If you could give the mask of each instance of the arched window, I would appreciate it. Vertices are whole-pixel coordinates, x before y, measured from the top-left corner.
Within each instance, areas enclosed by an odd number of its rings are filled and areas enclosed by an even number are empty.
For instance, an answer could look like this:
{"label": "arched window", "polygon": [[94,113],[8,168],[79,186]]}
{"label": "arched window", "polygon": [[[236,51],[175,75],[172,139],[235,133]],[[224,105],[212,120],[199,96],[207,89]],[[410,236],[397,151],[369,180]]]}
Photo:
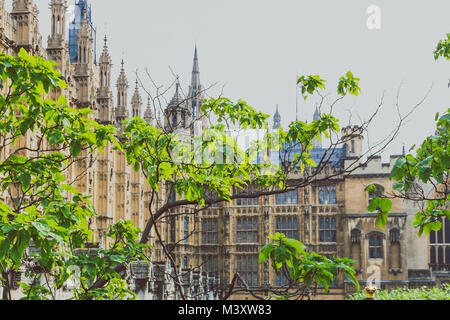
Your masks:
{"label": "arched window", "polygon": [[336,188],[337,187],[334,186],[330,187],[330,204],[336,204]]}
{"label": "arched window", "polygon": [[372,259],[382,259],[383,257],[383,235],[380,233],[376,232],[369,235],[369,258]]}
{"label": "arched window", "polygon": [[324,204],[325,202],[325,196],[324,191],[322,187],[320,187],[319,190],[319,204]]}
{"label": "arched window", "polygon": [[319,204],[336,204],[336,187],[334,186],[326,186],[322,187],[319,187]]}
{"label": "arched window", "polygon": [[188,267],[188,259],[185,255],[183,261],[184,270],[185,269],[189,268]]}

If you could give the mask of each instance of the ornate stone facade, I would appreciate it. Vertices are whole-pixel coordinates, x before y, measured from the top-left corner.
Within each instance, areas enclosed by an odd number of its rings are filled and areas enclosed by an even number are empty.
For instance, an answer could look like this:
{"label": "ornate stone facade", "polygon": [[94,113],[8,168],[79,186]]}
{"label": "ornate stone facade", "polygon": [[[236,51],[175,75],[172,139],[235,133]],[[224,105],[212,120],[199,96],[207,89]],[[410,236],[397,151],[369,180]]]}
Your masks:
{"label": "ornate stone facade", "polygon": [[[358,278],[363,282],[378,274],[381,287],[391,288],[400,285],[417,286],[421,284],[434,285],[436,281],[429,264],[428,238],[418,239],[411,223],[415,212],[413,204],[395,199],[386,230],[376,227],[376,215],[366,212],[371,195],[365,189],[375,183],[381,192],[393,190],[388,176],[396,157],[392,156],[388,164],[381,163],[381,158],[373,158],[366,167],[358,169],[349,175],[339,175],[323,184],[315,184],[284,195],[263,197],[256,200],[239,200],[218,205],[193,216],[177,216],[160,223],[163,240],[174,246],[175,258],[185,295],[193,299],[216,299],[238,271],[252,289],[262,292],[268,284],[275,286],[283,284],[283,279],[272,270],[268,264],[258,264],[258,253],[267,242],[267,236],[279,231],[305,243],[309,248],[327,256],[349,257],[357,261]],[[45,49],[38,27],[37,9],[32,0],[14,0],[11,14],[4,9],[4,1],[0,1],[0,51],[15,56],[21,47],[34,54],[56,61],[69,87],[62,92],[52,92],[52,99],[63,93],[73,107],[94,109],[93,118],[101,123],[119,126],[129,115],[128,96],[129,85],[125,72],[125,61],[121,62],[121,71],[116,83],[117,94],[114,102],[111,86],[112,63],[105,36],[103,49],[97,64],[95,48],[95,31],[92,26],[90,8],[84,0],[78,1],[75,21],[71,24],[70,45],[66,37],[65,25],[67,0],[51,0],[51,32]],[[71,167],[68,178],[76,181],[78,191],[91,194],[99,216],[91,223],[95,233],[94,241],[106,247],[103,235],[109,225],[121,219],[132,220],[142,231],[149,217],[148,208],[150,192],[144,177],[127,165],[125,157],[108,145],[100,155],[80,154],[83,159]],[[170,278],[172,271],[153,233],[150,237],[150,244],[155,246],[150,267],[140,264],[133,265],[129,271],[129,279],[141,299],[175,299],[179,297]],[[199,116],[202,99],[198,55],[196,47],[192,79],[186,103],[181,103],[178,83],[175,94],[161,118],[153,113],[149,102],[143,118],[150,123],[190,134],[196,128],[186,128],[184,124],[188,116],[197,121],[195,127],[204,128],[206,124]],[[362,152],[363,135],[349,127],[344,129],[343,135],[353,135],[351,141],[341,149],[327,170],[338,173],[339,166],[350,165]],[[341,274],[329,294],[321,293],[317,299],[343,298],[353,290]],[[131,116],[141,116],[143,105],[137,85],[131,100]],[[320,141],[314,141],[313,157],[319,157],[322,151]],[[281,116],[277,108],[274,129],[280,125]],[[32,137],[24,137],[19,144],[32,143]],[[244,293],[233,297],[239,299],[251,298]],[[0,201],[13,201],[5,196],[0,194]],[[291,180],[300,179],[300,174],[292,174]],[[181,213],[181,209],[173,209],[172,213]],[[167,197],[163,188],[161,197]],[[316,109],[315,117],[321,116]],[[186,234],[192,234],[186,241]]]}

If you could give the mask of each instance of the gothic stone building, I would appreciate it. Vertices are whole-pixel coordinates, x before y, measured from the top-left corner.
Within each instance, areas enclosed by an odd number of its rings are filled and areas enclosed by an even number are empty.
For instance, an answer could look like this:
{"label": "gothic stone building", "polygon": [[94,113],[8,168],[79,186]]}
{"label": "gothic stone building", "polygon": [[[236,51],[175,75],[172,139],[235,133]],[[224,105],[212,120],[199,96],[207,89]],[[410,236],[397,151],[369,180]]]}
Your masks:
{"label": "gothic stone building", "polygon": [[[406,286],[438,285],[448,280],[448,267],[450,263],[450,224],[445,220],[443,231],[418,239],[411,223],[417,208],[402,200],[395,200],[386,229],[376,227],[376,215],[366,212],[371,196],[366,190],[369,185],[376,184],[378,193],[392,191],[392,183],[389,179],[389,173],[396,159],[394,155],[388,163],[381,163],[381,158],[374,158],[365,166],[348,175],[339,175],[323,184],[316,184],[283,195],[237,200],[212,207],[195,216],[175,216],[160,224],[163,239],[169,244],[178,243],[174,252],[186,296],[193,299],[216,299],[237,271],[251,288],[262,293],[267,285],[283,286],[286,280],[265,264],[258,264],[258,253],[267,242],[267,236],[279,232],[305,243],[309,248],[327,256],[349,257],[357,261],[358,278],[363,284],[372,278],[381,280],[378,285],[383,288]],[[22,47],[29,52],[56,61],[69,87],[61,92],[53,92],[51,98],[64,94],[72,107],[94,109],[93,118],[104,124],[120,125],[129,115],[141,117],[143,105],[137,85],[128,105],[129,86],[123,60],[117,81],[115,99],[111,87],[112,62],[105,37],[103,49],[97,62],[96,47],[96,32],[92,22],[91,9],[86,0],[77,0],[75,19],[70,22],[69,40],[66,29],[67,0],[51,0],[51,31],[45,48],[38,27],[38,10],[32,0],[13,0],[13,11],[8,13],[0,0],[0,51],[15,56]],[[75,187],[80,191],[92,195],[98,215],[92,225],[95,235],[94,241],[103,247],[107,245],[102,236],[109,225],[121,219],[132,220],[142,231],[148,218],[149,189],[143,176],[133,171],[122,154],[108,146],[91,166],[87,166],[97,155],[82,154],[86,159],[73,165],[68,172],[68,178],[77,180]],[[153,234],[149,243],[154,245],[150,269],[137,263],[130,268],[130,281],[142,299],[177,299],[178,295],[170,278],[171,268]],[[187,101],[183,102],[177,85],[175,94],[164,113],[163,119],[153,114],[150,102],[143,115],[145,120],[157,126],[181,125],[180,131],[187,119],[199,119],[202,98],[198,57],[196,48],[191,82]],[[363,134],[353,134],[351,142],[337,151],[327,170],[339,172],[340,167],[350,165],[362,152]],[[354,289],[340,274],[329,293],[320,292],[316,299],[342,299]],[[319,141],[315,141],[312,156],[318,158],[324,153]],[[35,143],[31,135],[22,138],[17,147]],[[277,108],[274,120],[274,129],[280,125],[281,116]],[[251,298],[247,293],[233,296],[236,300]],[[0,193],[0,201],[9,202],[14,200]],[[351,127],[343,129],[344,136],[354,131]],[[299,173],[293,173],[291,180],[300,179]],[[203,129],[207,123],[199,120],[198,126]],[[17,282],[24,275],[19,272]],[[316,109],[315,117],[321,116]]]}

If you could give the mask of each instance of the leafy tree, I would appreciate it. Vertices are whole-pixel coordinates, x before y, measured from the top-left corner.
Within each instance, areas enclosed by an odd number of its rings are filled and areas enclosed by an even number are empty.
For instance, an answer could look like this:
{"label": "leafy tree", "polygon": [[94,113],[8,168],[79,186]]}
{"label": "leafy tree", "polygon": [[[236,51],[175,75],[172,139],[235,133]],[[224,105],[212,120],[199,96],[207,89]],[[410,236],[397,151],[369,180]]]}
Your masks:
{"label": "leafy tree", "polygon": [[[59,79],[60,73],[54,70],[54,63],[30,56],[22,49],[18,58],[0,55],[0,73],[4,95],[0,96],[0,154],[7,154],[0,162],[0,184],[11,200],[7,203],[0,203],[0,264],[5,299],[11,298],[11,275],[29,260],[33,260],[33,267],[27,274],[36,280],[31,285],[23,283],[22,288],[27,299],[55,298],[55,291],[66,283],[74,266],[80,270],[80,287],[74,290],[74,299],[119,299],[136,297],[128,287],[123,275],[130,262],[140,259],[147,259],[144,253],[152,230],[156,233],[157,239],[174,268],[173,248],[165,246],[157,225],[175,214],[195,214],[221,202],[280,194],[349,173],[366,164],[358,159],[348,167],[326,173],[336,149],[349,139],[340,135],[339,120],[330,114],[323,114],[320,119],[309,124],[301,121],[292,122],[286,131],[282,128],[275,132],[268,132],[267,115],[257,111],[242,100],[235,102],[222,97],[205,101],[200,111],[212,122],[209,129],[190,139],[173,128],[154,127],[140,118],[125,119],[122,143],[115,138],[115,127],[101,125],[91,119],[91,109],[71,109],[62,95],[55,101],[45,98],[50,92],[65,88],[66,84]],[[106,249],[99,249],[93,254],[85,254],[82,249],[92,240],[92,234],[87,221],[97,215],[88,196],[79,193],[67,180],[64,172],[87,153],[101,152],[106,143],[112,144],[126,156],[128,164],[145,176],[152,190],[148,208],[151,216],[141,234],[130,222],[121,221],[110,229],[108,235],[111,245]],[[338,269],[343,269],[347,277],[352,278],[351,260],[342,259],[332,260],[304,250],[287,259],[297,267],[292,269],[294,282],[309,285],[313,282],[327,287]],[[357,79],[349,72],[339,80],[338,90],[339,98],[332,103],[330,109],[348,94],[357,95],[360,91]],[[248,148],[241,148],[229,134],[233,130],[238,133],[245,129],[264,130],[264,138],[255,140]],[[323,98],[319,91],[325,88],[325,81],[318,76],[306,76],[299,79],[305,89],[302,95],[317,95]],[[331,144],[317,164],[311,157],[314,140],[323,137]],[[280,162],[274,165],[266,155],[268,149],[278,151]],[[380,152],[390,143],[388,139],[375,150],[371,148],[372,155]],[[290,175],[299,169],[302,179],[291,180]],[[287,249],[286,242],[277,238],[281,244],[274,252]],[[37,249],[37,254],[27,250],[32,240]],[[23,144],[25,137],[33,137],[34,145]],[[371,123],[372,117],[361,125],[363,131]],[[180,283],[176,281],[181,297],[185,298]],[[234,290],[230,284],[230,292],[222,298],[230,297]]]}
{"label": "leafy tree", "polygon": [[346,258],[335,258],[331,260],[314,252],[308,252],[305,246],[297,240],[288,238],[283,234],[278,233],[268,238],[272,241],[263,248],[259,256],[259,263],[270,261],[272,268],[283,274],[287,277],[289,283],[286,287],[276,293],[272,293],[272,297],[280,300],[309,298],[314,291],[311,288],[317,289],[317,285],[322,285],[327,292],[332,284],[339,270],[342,270],[345,275],[355,286],[357,291],[359,291],[359,284],[355,276],[355,270],[351,267],[355,262]]}
{"label": "leafy tree", "polygon": [[[308,123],[301,121],[293,121],[286,130],[280,127],[275,133],[268,131],[267,115],[257,111],[242,100],[235,102],[223,97],[204,101],[201,109],[203,117],[210,121],[209,129],[196,135],[184,134],[178,127],[194,127],[195,123],[188,124],[168,122],[168,126],[156,127],[137,117],[125,120],[124,125],[123,149],[129,164],[145,176],[151,188],[151,194],[148,206],[150,217],[142,234],[141,243],[146,243],[152,231],[155,232],[156,239],[171,262],[173,267],[177,266],[174,253],[176,245],[166,246],[158,225],[178,215],[194,215],[219,203],[232,201],[238,199],[251,199],[285,193],[352,172],[367,162],[361,160],[364,154],[348,167],[325,173],[336,150],[351,139],[340,135],[339,120],[330,114],[323,114],[319,120]],[[297,263],[312,261],[309,268],[322,268],[312,279],[317,283],[328,286],[337,269],[343,269],[348,277],[352,279],[351,261],[344,259],[330,260],[317,254],[304,251],[303,256],[298,258]],[[339,101],[349,94],[356,95],[360,94],[359,80],[349,71],[345,76],[340,78],[338,89],[339,98],[331,104],[331,109]],[[306,99],[310,94],[322,97],[321,105],[325,102],[319,91],[325,89],[325,80],[317,76],[301,76],[297,82],[302,84],[302,93]],[[234,137],[244,133],[249,129],[265,131],[263,138],[255,139],[246,149],[239,145]],[[311,157],[314,139],[322,140],[324,136],[331,144],[317,164]],[[221,298],[227,298],[242,289],[235,288],[236,281],[244,282],[236,274],[227,291]],[[268,149],[279,153],[280,163],[273,163],[267,156]],[[380,153],[389,143],[388,139],[376,149],[371,149],[372,154]],[[294,181],[289,177],[298,170],[303,178]],[[153,101],[154,110],[153,114],[157,114],[158,96]],[[304,275],[299,275],[292,281],[299,283],[304,280]],[[370,120],[361,124],[364,131],[370,123]],[[180,284],[176,283],[182,298],[183,294]],[[161,111],[166,105],[160,103]],[[306,280],[307,288],[312,282]],[[187,99],[179,103],[185,103]]]}
{"label": "leafy tree", "polygon": [[[444,217],[450,218],[449,204],[450,198],[449,178],[450,162],[450,146],[449,142],[450,132],[450,108],[441,116],[438,112],[435,117],[436,129],[435,133],[424,140],[418,148],[414,145],[408,152],[415,150],[415,155],[409,153],[397,160],[390,174],[390,179],[396,181],[393,194],[388,194],[383,197],[375,197],[368,208],[369,212],[378,211],[378,222],[380,227],[384,228],[392,205],[391,198],[398,198],[408,200],[420,204],[420,209],[417,213],[413,224],[418,230],[418,236],[442,229],[442,224],[439,220]],[[450,34],[446,34],[448,39],[439,42],[434,53],[436,61],[440,57],[450,60]]]}
{"label": "leafy tree", "polygon": [[[17,58],[0,53],[0,75],[1,79],[0,114],[0,185],[8,200],[0,203],[0,269],[3,292],[3,299],[11,299],[12,275],[20,269],[26,267],[31,283],[20,283],[24,299],[55,299],[56,291],[66,285],[74,269],[80,270],[79,279],[80,287],[74,289],[74,299],[112,299],[135,298],[134,293],[130,291],[125,280],[113,268],[118,264],[127,264],[137,259],[146,259],[143,250],[148,246],[136,243],[139,231],[128,222],[121,221],[111,227],[107,236],[112,240],[108,250],[99,249],[94,255],[79,253],[92,239],[92,233],[87,222],[96,215],[89,196],[79,193],[67,178],[67,169],[80,158],[83,152],[100,152],[108,142],[120,146],[115,136],[115,127],[99,125],[88,116],[93,112],[88,109],[77,110],[69,107],[64,96],[60,95],[56,102],[46,98],[51,91],[63,90],[68,86],[60,77],[60,72],[53,69],[56,63],[34,56],[21,49]],[[91,286],[96,279],[108,279],[107,284],[96,289]]]}

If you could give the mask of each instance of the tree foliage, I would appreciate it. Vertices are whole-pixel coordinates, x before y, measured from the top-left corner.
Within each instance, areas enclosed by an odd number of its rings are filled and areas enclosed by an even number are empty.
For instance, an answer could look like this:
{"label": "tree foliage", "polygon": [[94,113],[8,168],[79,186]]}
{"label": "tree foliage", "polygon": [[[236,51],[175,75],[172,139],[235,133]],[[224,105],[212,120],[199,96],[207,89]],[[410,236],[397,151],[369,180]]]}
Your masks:
{"label": "tree foliage", "polygon": [[288,238],[283,234],[278,233],[268,237],[272,241],[264,247],[259,256],[259,262],[262,263],[269,261],[273,269],[279,272],[286,271],[289,281],[289,289],[282,296],[274,296],[278,299],[287,299],[298,296],[298,287],[311,288],[315,284],[323,286],[327,293],[329,288],[333,283],[338,271],[342,270],[346,278],[352,282],[359,292],[359,284],[355,276],[355,271],[352,265],[356,262],[346,258],[337,258],[331,259],[307,250],[306,246],[297,240]]}
{"label": "tree foliage", "polygon": [[[449,177],[450,163],[450,146],[449,142],[450,132],[450,107],[443,115],[435,114],[436,129],[434,133],[426,138],[418,147],[414,145],[405,156],[399,158],[394,165],[390,174],[390,179],[396,182],[393,187],[394,191],[393,195],[386,195],[382,198],[376,196],[368,208],[369,213],[378,210],[378,226],[385,228],[389,212],[392,206],[391,198],[399,198],[417,203],[421,206],[412,224],[418,229],[418,235],[429,234],[442,228],[441,218],[445,217],[450,219],[449,203],[450,199]],[[435,59],[442,57],[449,60],[450,44],[450,34],[447,34],[447,39],[439,42],[435,51]],[[411,152],[415,150],[415,155]]]}
{"label": "tree foliage", "polygon": [[[32,268],[27,269],[27,276],[34,280],[30,283],[21,283],[25,299],[43,299],[54,298],[55,291],[67,283],[74,266],[80,270],[80,287],[74,290],[74,297],[80,299],[130,298],[134,297],[122,276],[113,271],[118,263],[129,263],[137,259],[146,259],[143,250],[146,246],[137,243],[139,230],[135,229],[130,223],[122,221],[111,227],[107,235],[113,244],[108,250],[99,250],[93,257],[76,253],[92,241],[92,231],[89,227],[89,220],[96,216],[90,197],[79,193],[66,176],[67,168],[80,159],[82,153],[89,154],[100,152],[107,143],[118,145],[114,127],[101,125],[89,118],[93,110],[69,108],[65,97],[61,94],[56,102],[47,98],[50,92],[64,89],[68,86],[60,77],[60,72],[53,69],[56,63],[34,56],[21,49],[17,58],[0,53],[0,76],[2,80],[0,87],[5,94],[0,94],[0,154],[7,155],[0,159],[0,187],[8,196],[6,203],[0,202],[0,270],[5,299],[11,299],[11,275],[32,261]],[[90,284],[97,278],[108,278],[108,284],[101,288],[90,288]],[[31,243],[34,251],[28,250]]]}

